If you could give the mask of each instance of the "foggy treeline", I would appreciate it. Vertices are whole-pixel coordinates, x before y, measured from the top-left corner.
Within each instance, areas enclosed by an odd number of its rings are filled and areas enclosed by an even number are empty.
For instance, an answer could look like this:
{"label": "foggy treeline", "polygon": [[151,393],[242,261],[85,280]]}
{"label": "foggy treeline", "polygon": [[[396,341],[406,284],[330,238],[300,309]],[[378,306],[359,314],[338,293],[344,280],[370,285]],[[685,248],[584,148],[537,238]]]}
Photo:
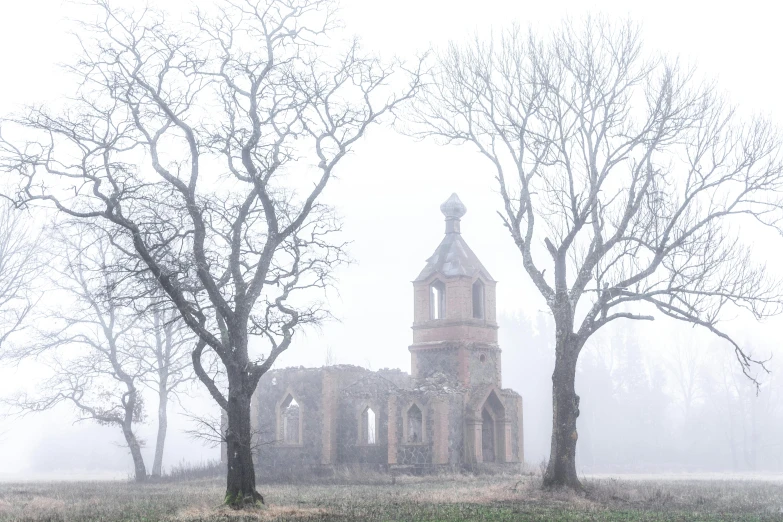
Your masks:
{"label": "foggy treeline", "polygon": [[[775,356],[767,363],[770,373],[761,375],[758,393],[755,384],[744,376],[726,344],[688,329],[658,332],[654,339],[626,322],[590,342],[577,369],[576,387],[581,399],[577,467],[579,473],[734,472],[783,471],[783,405],[779,373],[780,363]],[[504,350],[504,385],[519,390],[524,399],[526,463],[535,468],[549,457],[551,430],[551,377],[554,360],[551,317],[543,312],[531,317],[510,314],[499,318],[501,346]],[[763,352],[771,347],[749,339],[746,344]]]}

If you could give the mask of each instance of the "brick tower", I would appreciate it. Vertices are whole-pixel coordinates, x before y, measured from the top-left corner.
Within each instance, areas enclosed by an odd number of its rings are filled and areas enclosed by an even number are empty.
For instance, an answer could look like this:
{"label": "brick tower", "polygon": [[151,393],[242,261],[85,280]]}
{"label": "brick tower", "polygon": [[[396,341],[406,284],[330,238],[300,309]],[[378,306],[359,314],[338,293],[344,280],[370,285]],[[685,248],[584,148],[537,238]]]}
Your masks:
{"label": "brick tower", "polygon": [[496,304],[496,283],[464,240],[460,232],[460,219],[466,214],[466,208],[455,193],[440,208],[445,217],[445,236],[417,278],[413,281],[414,297],[413,343],[410,347],[412,378],[427,378],[438,371],[456,380],[463,386],[471,387],[492,385],[501,388],[501,356],[497,341]]}

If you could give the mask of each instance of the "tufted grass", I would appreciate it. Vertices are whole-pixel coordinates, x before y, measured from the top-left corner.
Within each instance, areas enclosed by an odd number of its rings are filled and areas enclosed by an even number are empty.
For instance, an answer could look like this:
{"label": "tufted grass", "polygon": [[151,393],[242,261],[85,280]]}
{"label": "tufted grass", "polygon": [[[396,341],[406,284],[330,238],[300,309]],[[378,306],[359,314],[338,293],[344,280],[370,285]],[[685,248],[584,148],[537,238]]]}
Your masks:
{"label": "tufted grass", "polygon": [[141,522],[295,520],[318,521],[459,521],[476,520],[497,522],[522,520],[603,521],[752,521],[783,520],[783,483],[754,480],[641,480],[586,479],[586,494],[540,490],[540,481],[533,477],[452,475],[439,477],[398,476],[393,485],[389,476],[380,476],[371,486],[354,483],[262,484],[258,487],[267,500],[268,507],[252,511],[236,512],[219,505],[224,493],[223,482],[217,479],[205,479],[177,482],[138,484],[127,482],[41,482],[0,484],[0,521],[98,521]]}

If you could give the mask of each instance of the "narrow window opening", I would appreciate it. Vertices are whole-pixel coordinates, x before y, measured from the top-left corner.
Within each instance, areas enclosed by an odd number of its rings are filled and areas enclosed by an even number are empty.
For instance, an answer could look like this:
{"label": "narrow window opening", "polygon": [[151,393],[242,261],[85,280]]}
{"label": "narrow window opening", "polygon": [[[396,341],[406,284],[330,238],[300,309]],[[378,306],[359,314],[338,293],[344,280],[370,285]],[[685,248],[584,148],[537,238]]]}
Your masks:
{"label": "narrow window opening", "polygon": [[409,409],[407,413],[407,442],[412,443],[417,443],[422,442],[422,430],[423,426],[422,417],[423,419],[422,412],[418,406],[414,404]]}
{"label": "narrow window opening", "polygon": [[360,441],[364,444],[376,444],[376,414],[369,406],[362,412],[360,424],[361,428]]}
{"label": "narrow window opening", "polygon": [[479,358],[480,362],[483,363],[486,361],[486,356],[485,354],[481,354]]}
{"label": "narrow window opening", "polygon": [[485,298],[484,285],[482,281],[478,280],[472,285],[473,318],[483,319],[485,314],[484,310]]}
{"label": "narrow window opening", "polygon": [[443,282],[439,281],[435,281],[430,286],[430,315],[432,320],[441,319],[445,316],[445,286]]}
{"label": "narrow window opening", "polygon": [[301,411],[300,407],[294,398],[289,394],[286,399],[281,405],[282,431],[282,439],[285,444],[301,444],[300,432],[301,424]]}

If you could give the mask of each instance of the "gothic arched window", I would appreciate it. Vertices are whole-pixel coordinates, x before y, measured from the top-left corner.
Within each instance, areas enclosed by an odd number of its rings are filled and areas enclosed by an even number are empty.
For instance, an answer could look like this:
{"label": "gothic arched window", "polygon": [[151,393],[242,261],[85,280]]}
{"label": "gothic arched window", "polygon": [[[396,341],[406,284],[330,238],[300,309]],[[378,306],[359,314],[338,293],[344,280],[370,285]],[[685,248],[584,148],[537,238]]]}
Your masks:
{"label": "gothic arched window", "polygon": [[375,412],[371,407],[367,406],[362,412],[360,418],[360,443],[371,445],[377,444],[376,432],[377,424],[377,416]]}
{"label": "gothic arched window", "polygon": [[423,442],[423,415],[421,409],[415,404],[410,406],[407,412],[407,433],[405,434],[407,443],[419,443]]}
{"label": "gothic arched window", "polygon": [[279,412],[279,440],[284,444],[289,444],[296,445],[302,443],[302,413],[299,405],[293,396],[289,393],[284,400],[280,403]]}

